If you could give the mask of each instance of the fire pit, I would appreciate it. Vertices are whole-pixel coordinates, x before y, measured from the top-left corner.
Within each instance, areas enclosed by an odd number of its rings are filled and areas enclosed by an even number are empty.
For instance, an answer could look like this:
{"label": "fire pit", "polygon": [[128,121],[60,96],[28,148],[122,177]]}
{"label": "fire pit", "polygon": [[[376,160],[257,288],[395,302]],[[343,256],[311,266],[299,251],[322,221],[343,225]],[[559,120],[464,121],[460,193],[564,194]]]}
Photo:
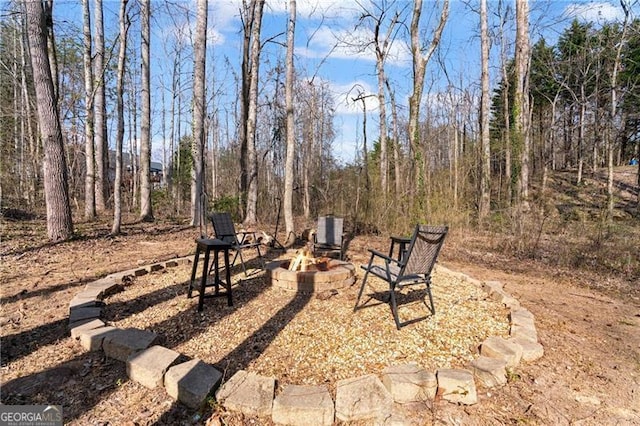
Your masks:
{"label": "fire pit", "polygon": [[293,259],[274,261],[266,266],[267,281],[276,287],[300,292],[311,293],[343,288],[352,285],[355,281],[355,267],[350,263],[332,258],[313,258],[308,251],[304,250]]}

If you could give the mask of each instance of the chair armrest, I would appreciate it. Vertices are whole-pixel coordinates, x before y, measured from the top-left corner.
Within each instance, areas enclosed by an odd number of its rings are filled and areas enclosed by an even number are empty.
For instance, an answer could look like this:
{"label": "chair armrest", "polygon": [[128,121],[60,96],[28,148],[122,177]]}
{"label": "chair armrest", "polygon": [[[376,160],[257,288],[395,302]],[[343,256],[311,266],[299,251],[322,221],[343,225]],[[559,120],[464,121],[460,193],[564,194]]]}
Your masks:
{"label": "chair armrest", "polygon": [[[250,245],[257,244],[258,242],[256,235],[256,231],[240,231],[236,232],[236,241],[237,239],[239,245]],[[246,242],[246,239],[248,235],[253,236],[253,242]],[[237,237],[240,236],[240,238]]]}
{"label": "chair armrest", "polygon": [[372,258],[375,257],[379,257],[383,259],[386,263],[391,263],[391,262],[395,263],[399,265],[403,264],[399,261],[385,254],[374,249],[368,249],[368,251],[372,254]]}

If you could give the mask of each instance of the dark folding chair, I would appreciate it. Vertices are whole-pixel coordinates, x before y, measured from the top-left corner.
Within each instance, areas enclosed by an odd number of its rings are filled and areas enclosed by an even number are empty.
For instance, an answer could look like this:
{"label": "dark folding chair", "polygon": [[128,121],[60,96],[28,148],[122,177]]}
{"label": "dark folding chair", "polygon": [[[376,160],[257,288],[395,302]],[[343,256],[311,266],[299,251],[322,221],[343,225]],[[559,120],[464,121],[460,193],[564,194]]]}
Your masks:
{"label": "dark folding chair", "polygon": [[254,232],[244,232],[236,233],[232,218],[229,212],[217,212],[211,214],[210,217],[216,238],[229,243],[232,245],[232,250],[235,250],[235,255],[231,264],[232,267],[239,256],[245,276],[248,276],[242,253],[243,250],[255,248],[257,251],[257,256],[264,268],[264,263],[260,249],[261,242],[258,241]]}
{"label": "dark folding chair", "polygon": [[321,252],[326,253],[339,253],[339,259],[343,261],[344,255],[344,236],[343,229],[344,219],[342,218],[331,216],[322,216],[318,218],[317,227],[317,231],[314,237],[314,242],[313,246],[314,256]]}
{"label": "dark folding chair", "polygon": [[[370,249],[371,257],[368,265],[360,266],[366,271],[354,308],[354,313],[359,307],[359,303],[365,287],[367,279],[370,273],[387,282],[389,286],[389,298],[392,312],[398,331],[402,325],[399,320],[396,296],[396,291],[407,285],[425,284],[429,298],[431,315],[436,314],[431,291],[431,273],[449,228],[442,226],[417,225],[411,238],[408,249],[400,259],[395,259],[386,254]],[[383,264],[379,264],[379,260],[383,261]]]}

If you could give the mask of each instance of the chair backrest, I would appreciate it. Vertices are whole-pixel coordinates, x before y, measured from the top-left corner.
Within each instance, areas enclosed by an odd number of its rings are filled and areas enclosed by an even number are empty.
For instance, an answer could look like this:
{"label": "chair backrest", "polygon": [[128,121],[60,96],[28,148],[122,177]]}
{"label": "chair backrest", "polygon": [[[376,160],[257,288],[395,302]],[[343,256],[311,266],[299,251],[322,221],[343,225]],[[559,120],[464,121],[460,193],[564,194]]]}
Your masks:
{"label": "chair backrest", "polygon": [[230,213],[226,212],[216,212],[209,215],[214,229],[215,237],[226,242],[232,243],[236,243],[236,234],[233,221]]}
{"label": "chair backrest", "polygon": [[431,272],[436,261],[449,227],[441,226],[417,225],[413,234],[409,247],[405,256],[406,263],[400,275],[424,274],[428,276]]}
{"label": "chair backrest", "polygon": [[322,216],[318,218],[316,239],[317,243],[322,244],[341,246],[342,243],[343,235],[343,227],[344,219],[342,218],[330,216]]}

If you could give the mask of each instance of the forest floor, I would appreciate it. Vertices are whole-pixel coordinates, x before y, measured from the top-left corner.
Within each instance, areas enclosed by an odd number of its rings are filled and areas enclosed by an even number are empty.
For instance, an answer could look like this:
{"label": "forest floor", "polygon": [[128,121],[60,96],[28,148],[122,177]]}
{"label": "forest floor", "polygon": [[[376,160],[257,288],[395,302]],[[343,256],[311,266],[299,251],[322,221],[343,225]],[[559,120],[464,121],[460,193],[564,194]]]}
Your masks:
{"label": "forest floor", "polygon": [[[422,424],[533,424],[640,425],[640,219],[632,213],[633,200],[638,192],[633,169],[626,167],[617,171],[618,202],[613,225],[601,225],[602,183],[596,176],[572,194],[570,174],[555,174],[550,182],[552,194],[541,214],[520,237],[493,233],[472,233],[452,230],[440,256],[440,264],[478,279],[504,282],[505,290],[535,315],[539,339],[546,354],[535,362],[522,364],[509,375],[509,383],[501,388],[479,389],[479,404],[459,407],[441,400],[427,406],[412,407],[413,418]],[[268,419],[251,419],[225,412],[213,404],[198,412],[173,402],[161,389],[151,391],[128,379],[123,363],[103,357],[99,352],[87,353],[67,335],[68,302],[88,282],[108,274],[179,257],[192,256],[198,230],[171,221],[125,224],[122,236],[109,237],[108,219],[94,224],[78,223],[79,238],[60,244],[47,244],[44,219],[4,213],[0,251],[0,360],[1,366],[0,397],[3,404],[63,404],[66,423],[79,425],[164,424],[270,424]],[[283,327],[261,328],[255,340],[244,340],[215,354],[209,329],[224,321],[227,326],[244,323],[231,321],[233,312],[222,307],[228,318],[216,317],[216,306],[223,306],[223,300],[207,301],[203,316],[195,313],[195,299],[185,298],[187,267],[171,272],[153,274],[137,279],[122,292],[107,299],[105,318],[115,325],[160,328],[166,336],[165,343],[189,355],[198,355],[222,370],[244,368],[265,373],[268,364],[277,365],[271,347],[289,340]],[[449,311],[445,308],[452,293],[463,290],[447,287],[449,279],[436,272],[433,288],[438,313],[443,333],[447,333],[456,356],[418,359],[430,369],[464,364],[486,333],[504,333],[505,325],[500,322],[500,307],[477,304],[478,322],[485,324],[468,335],[451,331],[454,324],[474,321],[464,316],[464,304]],[[251,315],[261,315],[260,321],[283,320],[280,307],[291,302],[267,287],[260,277],[243,280],[241,271],[234,269],[236,306],[250,306]],[[409,345],[393,347],[410,361],[418,356],[411,344],[435,331],[429,329],[430,318],[410,325],[396,333],[389,310],[382,305],[380,313],[336,311],[340,315],[349,315],[350,323],[371,317],[368,330],[383,328],[380,339],[392,337],[393,345],[409,339]],[[361,235],[351,241],[347,253],[355,265],[367,262],[367,248],[383,249],[388,237]],[[300,363],[300,374],[290,370],[292,382],[334,374],[326,380],[329,386],[342,377],[338,365],[328,371],[310,371],[327,363]],[[350,308],[362,278],[359,274],[355,285],[324,302]],[[293,308],[301,312],[312,311],[320,301],[313,299]],[[273,298],[261,301],[242,289],[252,287]],[[381,368],[385,358],[361,368]],[[172,318],[163,317],[168,309],[175,311]],[[477,300],[473,294],[460,296],[468,300]],[[344,362],[350,361],[348,352],[341,355]],[[366,356],[366,347],[354,356]],[[469,344],[468,337],[479,339]]]}

